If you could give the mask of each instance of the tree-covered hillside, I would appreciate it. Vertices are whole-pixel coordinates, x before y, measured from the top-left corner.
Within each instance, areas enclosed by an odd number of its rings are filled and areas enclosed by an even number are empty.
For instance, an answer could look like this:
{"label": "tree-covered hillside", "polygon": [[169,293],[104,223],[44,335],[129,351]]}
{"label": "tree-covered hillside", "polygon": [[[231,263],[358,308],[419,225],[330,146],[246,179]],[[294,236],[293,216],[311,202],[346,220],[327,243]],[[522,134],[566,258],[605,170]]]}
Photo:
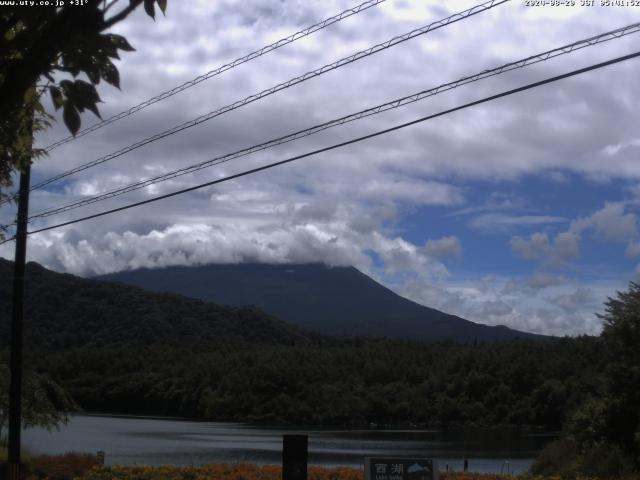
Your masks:
{"label": "tree-covered hillside", "polygon": [[521,341],[496,344],[458,345],[450,343],[430,344],[385,340],[343,340],[300,346],[234,345],[214,344],[195,348],[155,345],[140,348],[124,345],[100,348],[93,346],[49,353],[39,358],[35,366],[46,371],[67,388],[79,403],[91,411],[198,417],[221,420],[237,420],[295,424],[355,425],[416,425],[429,426],[452,425],[526,425],[558,429],[567,414],[578,406],[585,395],[592,394],[599,388],[600,348],[597,338],[580,338],[545,343]]}
{"label": "tree-covered hillside", "polygon": [[[52,272],[35,263],[28,263],[26,273],[25,312],[25,343],[27,350],[37,351],[42,349],[53,350],[77,347],[97,347],[120,343],[152,344],[157,343],[187,345],[225,340],[273,344],[305,343],[315,336],[274,318],[255,308],[243,307],[225,307],[171,294],[150,293],[139,288],[121,285]],[[11,283],[13,263],[0,258],[0,317],[7,320],[0,322],[0,339],[5,344],[9,337],[9,322],[11,310]]]}

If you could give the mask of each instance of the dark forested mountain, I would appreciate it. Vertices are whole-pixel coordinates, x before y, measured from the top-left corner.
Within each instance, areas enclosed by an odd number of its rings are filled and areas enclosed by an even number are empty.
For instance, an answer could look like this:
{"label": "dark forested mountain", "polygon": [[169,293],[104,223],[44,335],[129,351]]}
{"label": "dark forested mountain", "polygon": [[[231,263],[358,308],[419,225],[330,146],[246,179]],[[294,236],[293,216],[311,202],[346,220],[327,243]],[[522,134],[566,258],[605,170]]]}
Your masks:
{"label": "dark forested mountain", "polygon": [[[26,270],[25,326],[29,347],[58,349],[82,346],[102,346],[118,343],[141,344],[164,343],[184,345],[228,341],[276,344],[290,344],[307,341],[317,335],[304,332],[251,307],[225,307],[173,294],[148,292],[139,288],[52,272],[35,263],[28,263]],[[0,338],[4,345],[9,336],[13,263],[0,258]]]}
{"label": "dark forested mountain", "polygon": [[[519,339],[487,343],[422,342],[394,339],[348,337],[340,338],[305,332],[249,307],[224,307],[167,293],[151,293],[139,288],[55,273],[31,262],[27,267],[25,367],[47,375],[66,389],[79,405],[89,411],[296,424],[441,426],[448,425],[529,425],[555,429],[587,398],[597,398],[603,390],[602,373],[607,366],[599,338],[536,340]],[[6,342],[9,328],[12,263],[0,259],[0,358],[7,359]],[[360,276],[379,290],[380,297],[389,292],[353,269],[340,269],[356,280]],[[297,290],[317,293],[309,279]],[[324,271],[329,275],[337,272],[311,265],[308,269]],[[333,301],[348,303],[344,294]],[[333,287],[325,284],[324,291],[334,292]]]}
{"label": "dark forested mountain", "polygon": [[489,326],[475,323],[413,302],[398,295],[352,267],[328,267],[318,264],[289,265],[241,264],[183,267],[170,267],[159,269],[143,269],[121,272],[100,277],[102,279],[138,286],[155,292],[170,292],[219,304],[239,306],[253,305],[289,323],[327,334],[367,335],[424,340],[487,341],[538,337],[532,334],[516,331],[503,326]]}

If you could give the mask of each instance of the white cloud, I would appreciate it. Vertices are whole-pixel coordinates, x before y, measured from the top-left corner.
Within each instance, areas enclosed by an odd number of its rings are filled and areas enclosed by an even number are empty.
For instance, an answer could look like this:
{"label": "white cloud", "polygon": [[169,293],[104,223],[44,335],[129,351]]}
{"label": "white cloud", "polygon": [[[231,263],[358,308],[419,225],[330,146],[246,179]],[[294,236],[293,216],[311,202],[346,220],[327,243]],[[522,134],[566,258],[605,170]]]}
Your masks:
{"label": "white cloud", "polygon": [[545,233],[541,233],[537,232],[532,234],[528,239],[518,236],[512,237],[510,243],[513,251],[526,259],[538,260],[543,258],[548,255],[550,247],[548,235]]}
{"label": "white cloud", "polygon": [[493,212],[507,210],[514,210],[523,208],[524,204],[524,200],[522,198],[518,197],[498,191],[493,191],[482,205],[474,205],[455,210],[445,215],[448,217],[454,217],[476,213],[487,212]]}
{"label": "white cloud", "polygon": [[385,198],[389,200],[407,202],[416,205],[426,204],[457,205],[463,203],[463,197],[460,191],[454,186],[432,181],[422,181],[406,178],[393,178],[390,174],[385,177],[373,179],[367,182],[359,183],[358,187],[356,191],[358,196],[367,199]]}
{"label": "white cloud", "polygon": [[[457,253],[459,246],[454,238],[441,239],[431,244],[431,251],[385,231],[384,223],[394,215],[394,209],[383,208],[366,210],[356,204],[337,204],[331,201],[309,203],[305,202],[266,206],[263,198],[248,197],[240,202],[256,203],[258,211],[250,212],[246,204],[244,218],[218,216],[218,221],[209,223],[193,221],[135,231],[130,229],[120,233],[109,230],[109,225],[103,225],[108,230],[103,233],[100,228],[92,232],[73,228],[64,233],[54,231],[32,236],[29,247],[29,258],[54,269],[84,275],[108,273],[125,269],[161,267],[171,265],[195,265],[211,263],[263,262],[268,263],[306,263],[321,262],[331,265],[353,265],[368,272],[372,263],[369,252],[374,252],[382,260],[384,269],[389,273],[412,272],[427,278],[437,278],[449,275],[447,269],[437,260],[436,251],[441,255]],[[215,200],[222,212],[237,202],[232,189]],[[8,244],[0,252],[9,256]]]}
{"label": "white cloud", "polygon": [[550,241],[547,233],[536,232],[532,234],[527,238],[516,236],[512,237],[510,243],[513,252],[526,259],[533,260],[541,260],[545,265],[552,266],[559,266],[577,257],[579,253],[579,248],[580,236],[572,232],[562,232],[558,234]]}
{"label": "white cloud", "polygon": [[328,228],[319,228],[313,225],[300,225],[287,228],[271,227],[256,228],[238,225],[174,225],[162,230],[155,230],[143,235],[128,231],[121,234],[110,233],[102,238],[84,239],[76,243],[66,241],[65,237],[56,235],[35,237],[31,244],[31,257],[37,259],[46,266],[78,274],[102,274],[126,269],[162,267],[172,265],[197,265],[211,263],[240,263],[249,261],[267,263],[305,263],[318,260],[329,265],[358,265],[365,269],[370,261],[359,249],[346,239],[341,238]]}
{"label": "white cloud", "polygon": [[593,229],[594,233],[600,238],[607,241],[622,242],[628,241],[637,238],[638,234],[637,219],[636,215],[632,213],[625,213],[625,204],[621,202],[607,202],[603,208],[597,211],[588,217],[575,220],[571,225],[571,230],[578,233],[588,229]]}
{"label": "white cloud", "polygon": [[625,255],[628,257],[636,257],[640,256],[640,242],[630,242],[627,247],[625,251]]}
{"label": "white cloud", "polygon": [[470,226],[479,230],[488,232],[507,231],[516,227],[561,223],[566,220],[562,217],[543,215],[519,215],[521,216],[493,213],[478,216],[470,221]]}
{"label": "white cloud", "polygon": [[595,293],[589,288],[580,287],[570,294],[565,294],[556,296],[550,299],[551,302],[564,310],[568,312],[573,312],[583,305],[593,305],[596,301]]}
{"label": "white cloud", "polygon": [[504,325],[519,330],[551,335],[599,334],[602,328],[601,322],[594,313],[602,311],[602,306],[607,296],[619,286],[618,284],[595,284],[588,287],[581,286],[572,280],[566,280],[545,286],[545,296],[534,295],[532,289],[524,288],[526,280],[515,290],[513,279],[494,277],[489,281],[483,278],[461,282],[449,279],[438,281],[423,282],[417,279],[409,279],[395,289],[413,300],[470,320],[491,325]]}
{"label": "white cloud", "polygon": [[379,257],[382,260],[385,272],[390,275],[411,273],[423,278],[441,278],[449,275],[447,268],[441,263],[428,256],[424,250],[409,242],[399,237],[392,238],[388,238],[376,232],[373,237],[371,248]]}
{"label": "white cloud", "polygon": [[611,157],[615,156],[622,150],[632,147],[640,147],[640,139],[635,139],[625,142],[613,145],[608,145],[604,147],[603,152],[606,156]]}
{"label": "white cloud", "polygon": [[567,284],[568,280],[565,276],[539,271],[524,277],[517,277],[510,280],[506,283],[503,293],[506,295],[510,295],[515,294],[520,295],[524,294],[529,295],[536,295],[541,291],[549,287],[554,287]]}
{"label": "white cloud", "polygon": [[513,252],[525,259],[541,261],[544,266],[558,267],[578,257],[581,234],[588,231],[592,231],[596,237],[604,241],[617,242],[627,242],[626,255],[630,257],[640,256],[640,244],[638,237],[637,216],[631,212],[625,213],[626,204],[622,202],[607,202],[604,207],[586,217],[582,217],[572,221],[568,231],[557,233],[552,242],[546,232],[535,232],[528,237],[512,236],[510,243]]}
{"label": "white cloud", "polygon": [[425,244],[423,248],[424,253],[429,256],[438,259],[453,258],[460,259],[462,255],[462,248],[459,239],[453,235],[435,240],[428,240]]}
{"label": "white cloud", "polygon": [[484,303],[482,307],[481,314],[484,318],[488,318],[503,317],[510,314],[514,311],[513,307],[509,305],[505,302],[501,300],[497,300],[493,301],[488,301]]}
{"label": "white cloud", "polygon": [[554,265],[558,265],[574,259],[579,255],[579,247],[580,237],[578,234],[571,232],[562,232],[557,234],[554,240],[549,259],[550,264]]}

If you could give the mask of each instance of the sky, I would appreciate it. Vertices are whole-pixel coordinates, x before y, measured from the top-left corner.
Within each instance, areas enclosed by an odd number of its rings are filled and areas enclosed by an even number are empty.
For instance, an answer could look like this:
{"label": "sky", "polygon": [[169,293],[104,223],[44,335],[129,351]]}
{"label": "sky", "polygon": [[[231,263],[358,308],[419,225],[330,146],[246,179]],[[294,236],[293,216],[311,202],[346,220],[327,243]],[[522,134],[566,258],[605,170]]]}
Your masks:
{"label": "sky", "polygon": [[[254,174],[133,209],[29,236],[28,258],[54,270],[88,276],[135,268],[220,263],[264,262],[281,264],[319,262],[332,266],[352,265],[396,292],[415,301],[476,322],[553,335],[599,334],[604,301],[640,278],[640,130],[639,58],[459,111],[367,140]],[[29,211],[34,213],[231,152],[639,21],[640,7],[593,6],[528,6],[524,0],[514,0],[314,78],[33,192]],[[33,184],[364,49],[476,5],[467,1],[389,0],[284,47],[214,77],[118,122],[57,148],[32,168]],[[122,90],[100,84],[103,119],[357,4],[354,0],[170,1],[165,15],[152,20],[140,10],[113,29],[136,47],[118,62]],[[638,33],[450,90],[418,102],[99,203],[33,222],[33,230],[220,178],[394,126],[530,83],[637,51]],[[39,134],[35,143],[42,147],[68,135],[61,118],[49,130]],[[0,223],[12,223],[16,211],[0,207]],[[13,243],[0,245],[0,256],[13,259]],[[83,127],[98,121],[89,112],[82,117]]]}

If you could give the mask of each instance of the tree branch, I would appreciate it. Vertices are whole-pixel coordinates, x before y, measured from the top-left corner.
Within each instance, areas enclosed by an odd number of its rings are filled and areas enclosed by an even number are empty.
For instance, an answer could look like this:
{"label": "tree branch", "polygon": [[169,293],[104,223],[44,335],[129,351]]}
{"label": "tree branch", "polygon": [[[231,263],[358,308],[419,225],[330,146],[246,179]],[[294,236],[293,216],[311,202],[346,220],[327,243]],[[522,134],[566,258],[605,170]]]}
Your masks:
{"label": "tree branch", "polygon": [[34,41],[24,53],[22,59],[16,59],[10,69],[6,69],[9,74],[0,87],[0,111],[7,114],[14,114],[23,102],[25,92],[34,85],[42,74],[49,71],[49,66],[56,60],[59,51],[64,49],[73,35],[73,29],[69,27],[75,23],[71,20],[78,17],[83,13],[83,9],[75,9],[71,7],[52,17],[36,36],[32,37]]}
{"label": "tree branch", "polygon": [[118,13],[107,20],[105,22],[101,31],[103,31],[119,22],[123,20],[139,6],[144,0],[132,0],[129,6],[125,8]]}
{"label": "tree branch", "polygon": [[105,5],[103,8],[103,13],[105,13],[110,9],[116,4],[120,1],[118,0],[112,0],[107,4],[106,0],[105,1]]}

